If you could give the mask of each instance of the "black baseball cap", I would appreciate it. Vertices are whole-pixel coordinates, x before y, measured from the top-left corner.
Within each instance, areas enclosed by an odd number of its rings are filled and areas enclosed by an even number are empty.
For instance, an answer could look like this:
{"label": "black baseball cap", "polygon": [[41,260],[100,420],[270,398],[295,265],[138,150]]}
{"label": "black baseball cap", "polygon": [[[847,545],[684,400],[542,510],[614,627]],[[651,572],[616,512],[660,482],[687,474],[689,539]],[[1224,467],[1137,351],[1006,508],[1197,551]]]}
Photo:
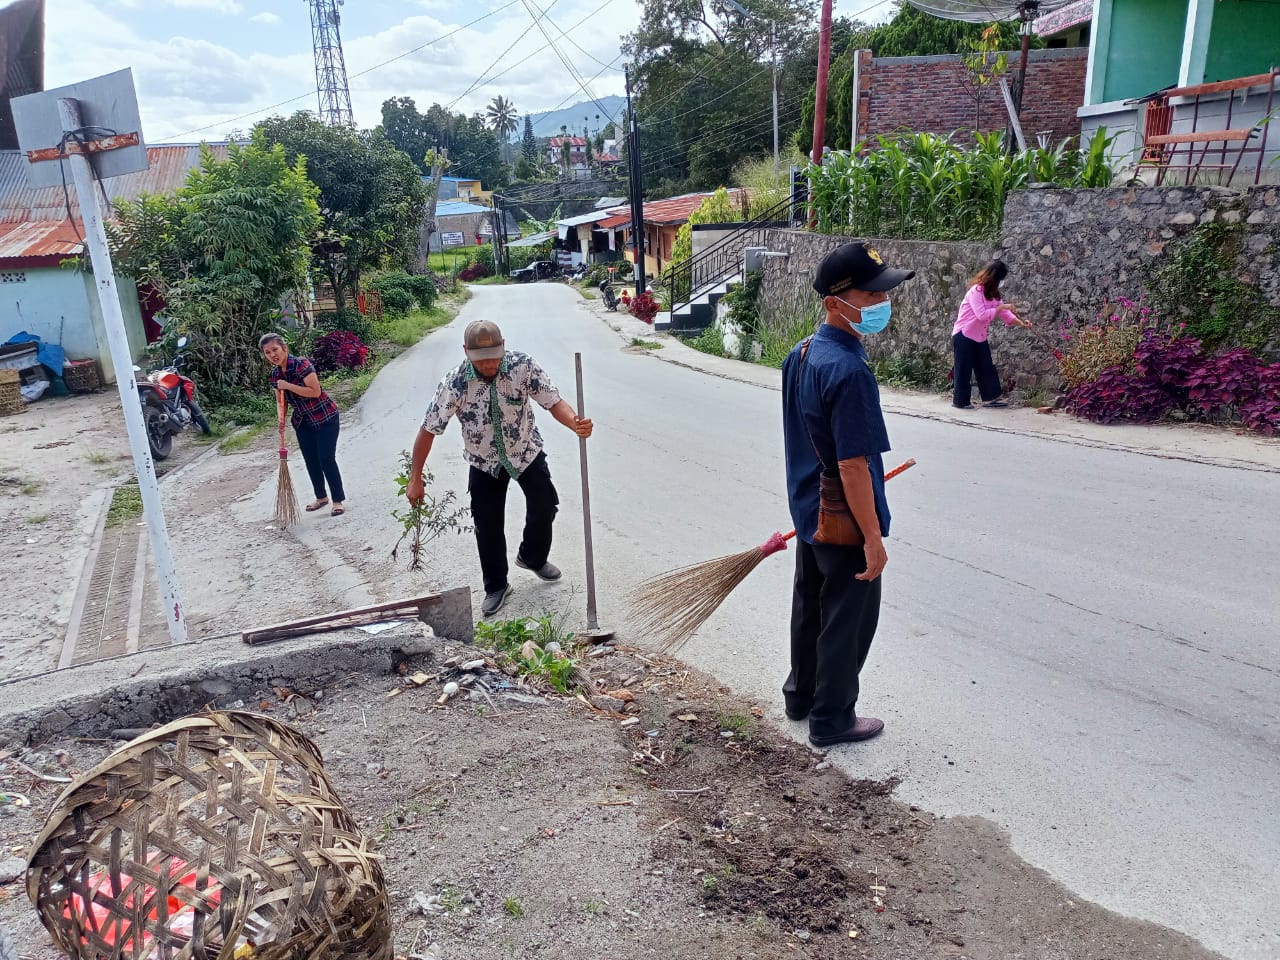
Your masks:
{"label": "black baseball cap", "polygon": [[890,290],[915,275],[914,271],[905,270],[887,267],[880,255],[867,241],[859,240],[841,246],[831,251],[822,261],[817,270],[813,287],[823,297],[837,295],[846,290],[853,289],[871,292],[882,292]]}

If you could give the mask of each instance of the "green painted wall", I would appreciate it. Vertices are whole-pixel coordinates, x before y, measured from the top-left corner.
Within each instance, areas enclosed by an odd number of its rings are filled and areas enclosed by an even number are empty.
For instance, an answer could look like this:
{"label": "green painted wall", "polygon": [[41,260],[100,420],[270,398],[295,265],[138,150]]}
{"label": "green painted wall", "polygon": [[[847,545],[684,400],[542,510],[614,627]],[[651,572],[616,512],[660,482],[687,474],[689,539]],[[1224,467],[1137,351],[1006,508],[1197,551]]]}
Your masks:
{"label": "green painted wall", "polygon": [[1203,78],[1193,78],[1191,82],[1217,82],[1265,72],[1274,65],[1280,65],[1280,0],[1216,0]]}
{"label": "green painted wall", "polygon": [[[1187,0],[1113,0],[1102,100],[1109,102],[1139,97],[1178,82],[1188,7]],[[1255,1],[1246,5],[1258,7],[1265,5]]]}

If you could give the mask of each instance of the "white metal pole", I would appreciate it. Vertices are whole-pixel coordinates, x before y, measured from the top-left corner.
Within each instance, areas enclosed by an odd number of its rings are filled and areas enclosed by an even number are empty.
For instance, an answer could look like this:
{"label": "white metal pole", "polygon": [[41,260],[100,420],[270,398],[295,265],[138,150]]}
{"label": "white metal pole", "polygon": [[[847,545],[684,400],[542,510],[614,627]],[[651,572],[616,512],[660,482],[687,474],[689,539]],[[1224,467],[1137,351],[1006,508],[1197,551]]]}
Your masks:
{"label": "white metal pole", "polygon": [[852,83],[851,153],[856,153],[857,149],[860,100],[861,72],[861,50],[854,49],[853,54]]}
{"label": "white metal pole", "polygon": [[[110,349],[144,511],[144,519],[148,527],[171,643],[178,644],[187,641],[186,621],[151,454],[141,405],[131,370],[133,363],[127,337],[93,173],[87,156],[72,152],[68,157],[84,225],[85,241],[88,248]],[[57,101],[63,131],[70,133],[82,128],[79,101],[70,98]]]}

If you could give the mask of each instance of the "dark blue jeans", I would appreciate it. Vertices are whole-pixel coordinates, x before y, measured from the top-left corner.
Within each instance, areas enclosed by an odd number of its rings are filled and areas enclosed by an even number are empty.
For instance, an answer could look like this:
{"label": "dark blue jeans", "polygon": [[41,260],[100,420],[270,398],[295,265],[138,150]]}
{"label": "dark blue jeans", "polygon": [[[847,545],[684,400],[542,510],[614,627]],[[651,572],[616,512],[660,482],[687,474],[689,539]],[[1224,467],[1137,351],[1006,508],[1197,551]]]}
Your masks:
{"label": "dark blue jeans", "polygon": [[[329,495],[334,503],[345,502],[345,494],[339,469],[336,460],[336,449],[340,427],[339,418],[336,417],[322,425],[316,426],[304,421],[295,425],[295,431],[304,461],[313,486],[315,498],[319,501]],[[326,494],[326,480],[329,490]]]}
{"label": "dark blue jeans", "polygon": [[960,407],[970,406],[971,400],[971,381],[975,373],[981,399],[986,403],[1000,398],[1002,389],[998,374],[993,361],[989,341],[973,341],[959,332],[953,335],[954,373],[953,405]]}

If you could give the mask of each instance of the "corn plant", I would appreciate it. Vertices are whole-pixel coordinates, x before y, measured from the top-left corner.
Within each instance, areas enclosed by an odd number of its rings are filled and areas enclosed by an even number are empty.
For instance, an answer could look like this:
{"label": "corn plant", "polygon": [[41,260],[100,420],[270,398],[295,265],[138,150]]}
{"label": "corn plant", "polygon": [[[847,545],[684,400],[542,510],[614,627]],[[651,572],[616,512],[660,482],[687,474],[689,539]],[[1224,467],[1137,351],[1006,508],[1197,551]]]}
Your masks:
{"label": "corn plant", "polygon": [[1069,141],[1021,152],[1009,152],[1002,132],[977,133],[972,147],[960,146],[950,138],[923,133],[898,138],[880,137],[855,151],[828,155],[821,167],[810,166],[814,213],[819,232],[931,240],[992,239],[999,236],[1007,194],[1034,181],[1069,187],[1100,187],[1111,183],[1110,149],[1115,139],[1099,131],[1083,154]]}

